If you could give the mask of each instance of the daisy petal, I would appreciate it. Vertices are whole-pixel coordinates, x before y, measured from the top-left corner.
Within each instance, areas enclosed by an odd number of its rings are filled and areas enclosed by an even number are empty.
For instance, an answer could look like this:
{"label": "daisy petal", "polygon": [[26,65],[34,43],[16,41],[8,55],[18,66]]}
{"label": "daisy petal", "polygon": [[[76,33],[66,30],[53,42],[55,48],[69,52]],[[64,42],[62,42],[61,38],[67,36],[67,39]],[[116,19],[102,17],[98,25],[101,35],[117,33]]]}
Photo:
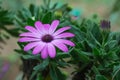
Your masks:
{"label": "daisy petal", "polygon": [[64,52],[68,52],[68,50],[67,46],[58,40],[55,40],[51,42],[57,47]]}
{"label": "daisy petal", "polygon": [[44,24],[44,29],[48,31],[49,31],[50,25],[51,24]]}
{"label": "daisy petal", "polygon": [[76,36],[74,34],[67,32],[60,34],[54,37],[57,38],[63,38],[72,37]]}
{"label": "daisy petal", "polygon": [[54,46],[52,45],[54,44],[49,43],[48,46],[48,53],[51,58],[54,58],[56,55],[56,51]]}
{"label": "daisy petal", "polygon": [[48,56],[47,46],[45,44],[45,46],[42,51],[41,54],[42,59],[46,59]]}
{"label": "daisy petal", "polygon": [[44,48],[45,44],[46,43],[41,42],[39,43],[38,44],[35,48],[34,48],[32,53],[34,54],[38,54],[40,52],[42,52],[40,51]]}
{"label": "daisy petal", "polygon": [[52,34],[56,29],[59,24],[59,20],[54,20],[51,25],[49,31],[50,34]]}
{"label": "daisy petal", "polygon": [[20,36],[31,37],[36,37],[38,38],[42,35],[38,34],[35,34],[30,32],[27,32],[20,34]]}
{"label": "daisy petal", "polygon": [[33,42],[28,44],[24,47],[24,51],[27,51],[38,45],[39,42]]}
{"label": "daisy petal", "polygon": [[36,21],[35,24],[36,29],[40,31],[43,29],[43,25],[42,22],[38,21]]}
{"label": "daisy petal", "polygon": [[35,21],[35,26],[40,33],[43,34],[47,32],[49,31],[46,31],[43,24],[41,23],[43,22],[38,21],[36,23]]}
{"label": "daisy petal", "polygon": [[21,38],[17,41],[22,42],[27,42],[36,41],[40,41],[40,39],[32,38],[22,37],[24,38]]}
{"label": "daisy petal", "polygon": [[72,41],[63,39],[58,39],[59,41],[63,43],[71,46],[75,46],[75,45]]}
{"label": "daisy petal", "polygon": [[53,34],[54,36],[59,34],[65,31],[70,29],[72,27],[64,27],[62,28],[61,28],[58,30]]}
{"label": "daisy petal", "polygon": [[31,32],[35,33],[39,33],[38,32],[34,27],[30,26],[27,26],[24,28]]}

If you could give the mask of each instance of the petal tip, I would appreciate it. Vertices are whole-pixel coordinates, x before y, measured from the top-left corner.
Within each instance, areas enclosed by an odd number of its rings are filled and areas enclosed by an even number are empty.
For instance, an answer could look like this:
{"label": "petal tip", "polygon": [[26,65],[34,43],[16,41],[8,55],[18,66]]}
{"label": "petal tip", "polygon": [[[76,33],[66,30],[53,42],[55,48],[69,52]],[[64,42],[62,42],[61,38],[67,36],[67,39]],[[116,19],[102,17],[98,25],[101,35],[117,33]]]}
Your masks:
{"label": "petal tip", "polygon": [[29,27],[30,26],[25,26],[25,29],[28,29]]}
{"label": "petal tip", "polygon": [[65,48],[64,52],[68,52],[70,50],[66,49]]}
{"label": "petal tip", "polygon": [[54,20],[54,21],[59,23],[61,21],[57,20]]}
{"label": "petal tip", "polygon": [[20,36],[24,36],[22,32],[19,36],[22,37]]}
{"label": "petal tip", "polygon": [[74,47],[76,45],[74,43],[70,46]]}
{"label": "petal tip", "polygon": [[67,50],[63,52],[67,53],[69,51]]}
{"label": "petal tip", "polygon": [[53,59],[56,57],[54,56],[55,57],[49,57]]}
{"label": "petal tip", "polygon": [[18,42],[23,42],[23,40],[19,39]]}
{"label": "petal tip", "polygon": [[51,23],[54,24],[59,25],[60,21],[59,20],[55,20]]}
{"label": "petal tip", "polygon": [[33,55],[37,55],[39,53],[36,52],[32,52]]}
{"label": "petal tip", "polygon": [[49,54],[50,58],[55,58],[56,55],[50,55]]}
{"label": "petal tip", "polygon": [[24,47],[23,51],[24,49],[24,51],[28,51],[28,49]]}
{"label": "petal tip", "polygon": [[72,34],[74,38],[75,35],[76,34]]}
{"label": "petal tip", "polygon": [[41,23],[42,25],[42,22],[40,21],[36,21],[35,24],[36,24],[39,23],[37,24]]}
{"label": "petal tip", "polygon": [[47,59],[47,57],[45,57],[41,56],[42,59]]}

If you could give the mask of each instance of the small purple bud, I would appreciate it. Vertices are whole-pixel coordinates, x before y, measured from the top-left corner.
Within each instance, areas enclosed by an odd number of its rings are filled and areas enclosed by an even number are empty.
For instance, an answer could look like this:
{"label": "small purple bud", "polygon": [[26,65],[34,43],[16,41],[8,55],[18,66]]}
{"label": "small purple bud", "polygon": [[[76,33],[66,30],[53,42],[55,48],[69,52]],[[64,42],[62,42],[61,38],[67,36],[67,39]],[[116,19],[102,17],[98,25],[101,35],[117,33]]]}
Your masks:
{"label": "small purple bud", "polygon": [[110,29],[111,25],[110,26],[110,21],[106,20],[101,20],[100,25],[102,29]]}

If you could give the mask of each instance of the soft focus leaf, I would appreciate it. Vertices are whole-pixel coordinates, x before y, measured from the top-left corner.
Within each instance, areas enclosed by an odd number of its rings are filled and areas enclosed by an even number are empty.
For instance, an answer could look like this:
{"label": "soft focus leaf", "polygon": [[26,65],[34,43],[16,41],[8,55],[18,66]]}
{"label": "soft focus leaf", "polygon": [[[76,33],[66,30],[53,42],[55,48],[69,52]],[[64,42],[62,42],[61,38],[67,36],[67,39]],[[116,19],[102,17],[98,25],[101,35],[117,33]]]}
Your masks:
{"label": "soft focus leaf", "polygon": [[120,80],[120,75],[119,77],[120,73],[120,65],[116,66],[115,65],[113,72],[114,73],[112,79],[113,80]]}
{"label": "soft focus leaf", "polygon": [[50,75],[52,79],[53,80],[65,80],[66,78],[66,76],[60,71],[61,70],[57,68],[52,66],[50,69]]}
{"label": "soft focus leaf", "polygon": [[49,62],[48,58],[47,60],[46,58],[44,61],[33,68],[34,70],[38,70],[42,71],[43,70],[48,66]]}
{"label": "soft focus leaf", "polygon": [[108,80],[105,76],[101,75],[96,75],[96,79],[94,80]]}
{"label": "soft focus leaf", "polygon": [[45,25],[45,23],[50,23],[52,19],[52,12],[47,12],[49,13],[46,13],[42,19],[42,21]]}
{"label": "soft focus leaf", "polygon": [[34,26],[35,20],[32,20],[30,17],[27,21],[27,24],[31,26]]}

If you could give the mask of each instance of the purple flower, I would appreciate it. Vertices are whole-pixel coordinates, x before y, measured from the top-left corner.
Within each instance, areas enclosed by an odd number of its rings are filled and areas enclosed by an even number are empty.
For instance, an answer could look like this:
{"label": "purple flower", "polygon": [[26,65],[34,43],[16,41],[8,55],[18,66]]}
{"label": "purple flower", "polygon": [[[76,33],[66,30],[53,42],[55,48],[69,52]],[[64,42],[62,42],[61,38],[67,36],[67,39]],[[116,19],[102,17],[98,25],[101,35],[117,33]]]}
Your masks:
{"label": "purple flower", "polygon": [[9,69],[10,65],[9,63],[5,62],[3,65],[3,66],[0,73],[0,80],[2,79],[5,74]]}
{"label": "purple flower", "polygon": [[100,23],[101,28],[104,29],[110,29],[111,25],[110,27],[110,21],[104,20],[103,19]]}
{"label": "purple flower", "polygon": [[68,27],[65,27],[61,28],[56,31],[56,29],[59,24],[59,20],[55,20],[50,24],[52,25],[48,24],[42,24],[42,22],[38,21],[35,22],[35,28],[31,26],[26,26],[25,29],[26,29],[30,32],[27,32],[20,34],[21,38],[20,37],[19,42],[30,42],[24,47],[24,51],[27,51],[33,48],[33,49],[32,53],[35,54],[41,53],[41,57],[44,59],[45,59],[49,56],[50,58],[54,58],[56,55],[56,51],[55,46],[64,52],[68,52],[68,49],[66,45],[73,46],[75,46],[75,44],[69,40],[65,39],[69,37],[74,37],[75,35],[69,32],[63,32],[70,29],[70,27],[66,26]]}

